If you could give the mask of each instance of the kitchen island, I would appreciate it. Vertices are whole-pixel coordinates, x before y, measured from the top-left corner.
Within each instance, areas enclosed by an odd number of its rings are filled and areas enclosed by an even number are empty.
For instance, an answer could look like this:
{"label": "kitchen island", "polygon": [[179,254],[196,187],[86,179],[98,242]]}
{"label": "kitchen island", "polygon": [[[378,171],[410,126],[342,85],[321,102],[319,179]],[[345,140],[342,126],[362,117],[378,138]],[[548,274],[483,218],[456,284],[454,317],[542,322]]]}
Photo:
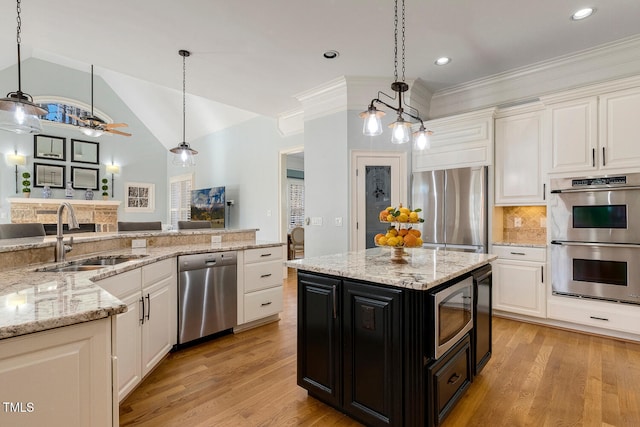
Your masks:
{"label": "kitchen island", "polygon": [[[289,261],[287,265],[298,270],[298,384],[311,395],[369,426],[409,426],[438,425],[462,395],[490,355],[490,331],[482,337],[475,334],[490,325],[490,307],[479,311],[478,295],[490,295],[490,263],[496,256],[443,250],[411,249],[405,254],[406,264],[391,263],[391,251],[385,247]],[[484,289],[478,290],[480,282],[489,284],[489,293]],[[479,347],[487,354],[476,354]]]}

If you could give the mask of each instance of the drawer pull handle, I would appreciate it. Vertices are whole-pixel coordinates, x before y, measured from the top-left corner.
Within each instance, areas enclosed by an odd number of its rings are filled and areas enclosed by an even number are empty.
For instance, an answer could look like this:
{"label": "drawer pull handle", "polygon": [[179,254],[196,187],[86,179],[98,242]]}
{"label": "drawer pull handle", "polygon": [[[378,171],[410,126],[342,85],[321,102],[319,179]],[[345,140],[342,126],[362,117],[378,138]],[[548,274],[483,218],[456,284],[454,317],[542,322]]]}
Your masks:
{"label": "drawer pull handle", "polygon": [[590,318],[596,320],[609,321],[609,319],[601,317],[594,316],[590,316]]}
{"label": "drawer pull handle", "polygon": [[522,256],[527,255],[523,252],[512,252],[514,251],[510,252],[510,254],[514,255],[518,255]]}
{"label": "drawer pull handle", "polygon": [[456,373],[455,373],[449,378],[448,383],[449,384],[454,384],[462,377]]}
{"label": "drawer pull handle", "polygon": [[141,297],[139,301],[142,304],[141,317],[139,320],[140,324],[143,325],[144,323],[144,318],[145,308],[144,297]]}
{"label": "drawer pull handle", "polygon": [[272,303],[270,300],[269,302],[263,303],[261,305],[262,307],[267,306],[272,304]]}
{"label": "drawer pull handle", "polygon": [[269,274],[265,274],[261,275],[261,279],[262,278],[270,277],[272,274],[270,273]]}
{"label": "drawer pull handle", "polygon": [[270,253],[265,253],[267,254],[262,254],[259,256],[263,257],[267,257],[273,255]]}

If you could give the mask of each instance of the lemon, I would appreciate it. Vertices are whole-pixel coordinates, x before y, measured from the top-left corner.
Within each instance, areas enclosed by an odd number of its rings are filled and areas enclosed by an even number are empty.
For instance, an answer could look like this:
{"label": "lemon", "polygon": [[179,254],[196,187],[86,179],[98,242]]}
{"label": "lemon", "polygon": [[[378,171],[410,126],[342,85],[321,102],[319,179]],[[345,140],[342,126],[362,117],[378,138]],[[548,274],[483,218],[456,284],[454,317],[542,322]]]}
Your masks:
{"label": "lemon", "polygon": [[387,244],[387,240],[388,240],[386,236],[382,236],[380,237],[379,237],[376,243],[379,245],[383,246]]}
{"label": "lemon", "polygon": [[409,218],[409,217],[406,213],[402,213],[397,217],[397,221],[403,223],[408,222]]}

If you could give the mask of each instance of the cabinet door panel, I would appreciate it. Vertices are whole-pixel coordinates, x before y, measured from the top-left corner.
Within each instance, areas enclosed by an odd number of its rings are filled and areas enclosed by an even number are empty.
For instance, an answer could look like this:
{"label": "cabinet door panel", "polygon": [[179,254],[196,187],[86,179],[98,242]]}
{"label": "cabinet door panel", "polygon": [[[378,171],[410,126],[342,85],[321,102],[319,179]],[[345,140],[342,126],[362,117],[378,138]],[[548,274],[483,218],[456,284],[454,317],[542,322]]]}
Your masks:
{"label": "cabinet door panel", "polygon": [[298,385],[308,390],[310,394],[332,405],[340,405],[341,400],[340,387],[340,341],[339,296],[340,284],[339,280],[302,273],[298,273],[298,354],[297,365]]}
{"label": "cabinet door panel", "polygon": [[345,281],[343,285],[343,324],[344,342],[343,353],[344,408],[346,412],[369,425],[402,425],[402,379],[402,290],[384,288]]}
{"label": "cabinet door panel", "polygon": [[171,349],[174,339],[171,335],[175,328],[174,324],[176,321],[175,317],[171,316],[172,310],[172,301],[176,301],[172,296],[172,292],[175,292],[175,282],[172,276],[154,285],[143,289],[143,297],[145,301],[145,305],[144,322],[142,328],[142,364],[143,376],[147,374]]}
{"label": "cabinet door panel", "polygon": [[637,139],[638,112],[640,108],[640,90],[634,89],[620,91],[600,96],[600,141],[602,158],[600,162],[600,167],[605,169],[627,167],[637,167],[640,162],[640,148]]}
{"label": "cabinet door panel", "polygon": [[141,359],[141,304],[140,299],[141,297],[140,290],[121,300],[127,305],[127,312],[118,314],[116,318],[117,326],[117,339],[116,354],[118,358],[118,396],[120,402],[138,385],[142,378]]}
{"label": "cabinet door panel", "polygon": [[597,150],[597,122],[598,118],[597,105],[597,98],[594,97],[552,105],[548,107],[548,114],[551,137],[552,152],[551,167],[552,172],[562,172],[587,170],[596,168],[596,162],[599,157]]}
{"label": "cabinet door panel", "polygon": [[499,260],[494,263],[494,269],[493,273],[494,281],[494,308],[510,312],[539,317],[546,317],[545,302],[546,299],[545,288],[542,282],[542,264],[529,262],[523,262],[503,260]]}

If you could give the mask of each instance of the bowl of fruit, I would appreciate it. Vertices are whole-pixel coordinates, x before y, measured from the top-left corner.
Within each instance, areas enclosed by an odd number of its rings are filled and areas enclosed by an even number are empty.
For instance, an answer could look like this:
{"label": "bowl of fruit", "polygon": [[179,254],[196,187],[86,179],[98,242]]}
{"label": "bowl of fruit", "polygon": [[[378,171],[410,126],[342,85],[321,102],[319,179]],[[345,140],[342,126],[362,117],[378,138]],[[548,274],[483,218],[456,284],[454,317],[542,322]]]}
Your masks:
{"label": "bowl of fruit", "polygon": [[418,215],[421,209],[411,210],[400,205],[398,208],[390,207],[380,212],[379,218],[381,222],[390,224],[385,233],[379,233],[374,238],[375,245],[381,247],[389,247],[394,249],[391,260],[398,263],[407,263],[401,256],[405,255],[404,248],[418,248],[422,246],[423,242],[421,235],[421,231],[415,227],[425,221]]}

